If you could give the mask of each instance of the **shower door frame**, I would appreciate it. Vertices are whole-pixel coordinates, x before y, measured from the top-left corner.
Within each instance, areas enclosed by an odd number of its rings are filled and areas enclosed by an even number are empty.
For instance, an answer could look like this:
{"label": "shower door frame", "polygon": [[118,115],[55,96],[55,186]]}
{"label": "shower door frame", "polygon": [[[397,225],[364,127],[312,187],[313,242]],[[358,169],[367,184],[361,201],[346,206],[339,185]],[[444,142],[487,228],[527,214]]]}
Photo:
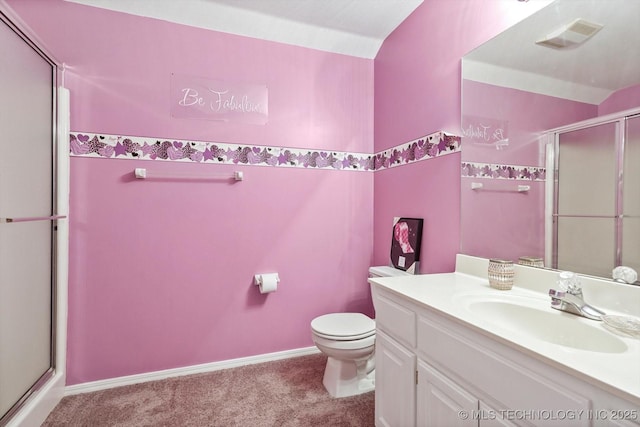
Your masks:
{"label": "shower door frame", "polygon": [[561,134],[613,123],[617,124],[614,137],[616,164],[615,215],[611,217],[615,219],[614,250],[614,262],[616,266],[621,265],[622,255],[622,240],[624,164],[624,154],[626,142],[626,125],[627,119],[640,115],[640,107],[639,107],[583,121],[547,131],[542,138],[546,146],[546,156],[545,221],[545,265],[557,270],[558,254],[558,199],[559,195],[558,166],[559,161],[558,154]]}
{"label": "shower door frame", "polygon": [[51,258],[51,326],[50,367],[16,404],[9,410],[0,424],[9,427],[24,425],[40,425],[63,397],[66,378],[66,366],[68,287],[68,241],[69,225],[67,221],[69,202],[69,92],[64,87],[64,68],[46,48],[42,42],[4,0],[0,0],[0,21],[9,28],[52,67],[52,197],[52,211],[56,214],[52,217]]}

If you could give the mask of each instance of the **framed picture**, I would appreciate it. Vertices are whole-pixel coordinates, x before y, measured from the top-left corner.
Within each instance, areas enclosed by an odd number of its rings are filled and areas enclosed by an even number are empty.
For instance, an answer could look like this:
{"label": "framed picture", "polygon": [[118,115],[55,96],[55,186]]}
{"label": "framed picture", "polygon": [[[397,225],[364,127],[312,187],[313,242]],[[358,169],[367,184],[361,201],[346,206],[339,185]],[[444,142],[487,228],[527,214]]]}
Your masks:
{"label": "framed picture", "polygon": [[394,267],[412,274],[419,274],[419,267],[422,233],[423,219],[419,218],[409,218],[395,217],[393,224],[393,229],[391,247],[391,262]]}

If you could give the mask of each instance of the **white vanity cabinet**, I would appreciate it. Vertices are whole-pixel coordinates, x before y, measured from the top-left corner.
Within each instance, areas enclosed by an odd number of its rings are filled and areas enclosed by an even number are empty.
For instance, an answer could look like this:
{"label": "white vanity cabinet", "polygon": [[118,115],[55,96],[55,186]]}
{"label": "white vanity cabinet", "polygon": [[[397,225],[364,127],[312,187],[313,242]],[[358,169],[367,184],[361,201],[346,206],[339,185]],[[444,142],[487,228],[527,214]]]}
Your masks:
{"label": "white vanity cabinet", "polygon": [[416,358],[415,354],[383,333],[377,331],[376,340],[376,387],[375,398],[376,426],[382,427],[407,426],[415,426],[416,414],[415,384],[416,370]]}
{"label": "white vanity cabinet", "polygon": [[640,410],[635,400],[627,400],[569,373],[552,362],[543,360],[532,352],[512,345],[498,337],[412,299],[388,290],[383,286],[372,281],[377,329],[376,352],[376,427],[501,426],[638,426],[632,421],[615,419],[614,410]]}
{"label": "white vanity cabinet", "polygon": [[[417,407],[416,426],[478,426],[478,421],[472,415],[478,412],[479,400],[474,396],[426,363],[420,360],[417,367],[418,378],[417,383]],[[469,413],[469,417],[462,416]]]}
{"label": "white vanity cabinet", "polygon": [[376,320],[376,348],[375,352],[376,372],[376,391],[375,395],[376,427],[414,426],[416,421],[416,390],[415,386],[416,376],[416,315],[414,311],[404,306],[401,301],[396,301],[380,295],[376,303],[376,318],[383,319],[383,326]]}

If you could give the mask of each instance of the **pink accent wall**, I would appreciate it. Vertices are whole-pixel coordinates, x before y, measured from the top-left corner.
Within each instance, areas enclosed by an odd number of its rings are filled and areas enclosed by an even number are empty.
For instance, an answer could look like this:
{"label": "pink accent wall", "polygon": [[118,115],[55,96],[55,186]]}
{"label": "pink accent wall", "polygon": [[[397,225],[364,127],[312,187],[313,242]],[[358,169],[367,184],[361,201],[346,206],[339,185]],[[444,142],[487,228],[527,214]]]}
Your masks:
{"label": "pink accent wall", "polygon": [[460,152],[451,154],[390,169],[378,171],[374,175],[374,186],[375,190],[374,207],[375,224],[374,229],[375,242],[374,249],[374,264],[379,265],[390,265],[390,247],[394,217],[415,217],[424,219],[421,250],[420,273],[435,273],[453,270],[455,258],[459,246],[460,162]]}
{"label": "pink accent wall", "polygon": [[[71,163],[70,262],[67,382],[72,384],[311,346],[310,322],[313,317],[333,311],[358,311],[373,315],[366,270],[372,261],[373,173],[286,168],[216,165],[73,157]],[[361,152],[373,153],[373,61],[135,17],[58,0],[38,1],[10,0],[10,4],[67,67],[65,82],[71,93],[73,131]],[[252,84],[266,84],[269,91],[269,118],[266,126],[171,118],[169,114],[170,76],[172,72]],[[137,181],[131,174],[137,166],[160,172],[216,173],[242,169],[246,180],[235,184],[201,181]],[[279,272],[282,281],[276,294],[261,295],[252,283],[254,273]]]}
{"label": "pink accent wall", "polygon": [[[460,136],[461,103],[461,59],[466,53],[537,10],[549,2],[517,2],[512,0],[474,1],[428,0],[417,8],[385,41],[375,59],[375,115],[374,132],[376,153],[403,141],[408,141],[441,129]],[[422,272],[429,273],[453,271],[455,267],[455,254],[459,252],[460,230],[460,184],[461,180],[460,155],[456,153],[375,174],[374,225],[374,262],[378,264],[389,263],[389,242],[393,216],[412,216],[425,218],[422,245]]]}
{"label": "pink accent wall", "polygon": [[[209,173],[211,165],[122,160],[72,159],[71,260],[69,299],[70,312],[68,369],[69,384],[311,346],[309,323],[315,316],[335,311],[359,311],[371,315],[370,294],[366,280],[371,251],[372,173],[220,165],[215,171],[243,170],[246,181],[232,184],[202,181],[136,180],[131,173],[134,167],[153,167],[153,171],[173,173]],[[277,293],[261,295],[252,281],[255,273],[279,272],[281,280]]]}

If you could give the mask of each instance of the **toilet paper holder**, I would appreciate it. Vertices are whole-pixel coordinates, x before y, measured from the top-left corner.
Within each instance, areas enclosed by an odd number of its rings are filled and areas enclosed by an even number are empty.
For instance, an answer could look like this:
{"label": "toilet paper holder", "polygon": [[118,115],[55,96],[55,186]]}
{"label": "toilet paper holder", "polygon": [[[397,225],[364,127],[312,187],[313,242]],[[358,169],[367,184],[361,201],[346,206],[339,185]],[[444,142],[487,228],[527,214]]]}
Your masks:
{"label": "toilet paper holder", "polygon": [[277,285],[280,281],[278,273],[265,273],[254,275],[254,284],[260,288],[260,293],[266,293],[275,292],[277,289]]}

